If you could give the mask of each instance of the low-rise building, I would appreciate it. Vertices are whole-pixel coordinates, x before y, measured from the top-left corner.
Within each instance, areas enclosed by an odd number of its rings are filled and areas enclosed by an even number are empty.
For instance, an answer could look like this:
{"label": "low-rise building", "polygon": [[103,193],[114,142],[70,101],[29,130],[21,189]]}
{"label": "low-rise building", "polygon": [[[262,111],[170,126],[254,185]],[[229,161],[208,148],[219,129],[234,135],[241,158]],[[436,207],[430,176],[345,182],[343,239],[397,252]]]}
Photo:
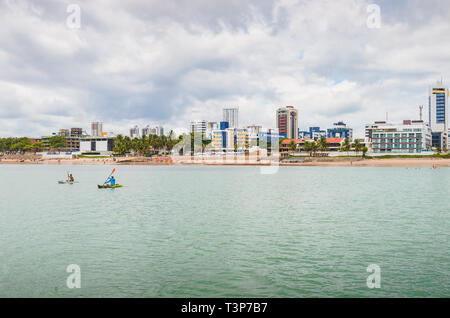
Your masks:
{"label": "low-rise building", "polygon": [[[304,148],[305,142],[313,142],[312,140],[296,139],[284,139],[281,143],[280,148],[280,152],[287,152],[291,151],[291,145],[292,141],[294,141],[296,145],[296,149],[303,152]],[[327,152],[332,152],[339,151],[345,138],[327,138]]]}
{"label": "low-rise building", "polygon": [[102,154],[107,154],[112,153],[112,152],[114,148],[114,143],[115,137],[109,136],[111,137],[105,137],[107,136],[102,137],[98,136],[90,136],[88,137],[84,137],[80,139],[80,151],[81,153],[92,152],[98,152]]}
{"label": "low-rise building", "polygon": [[229,152],[234,151],[244,151],[248,149],[249,145],[249,139],[248,130],[244,128],[227,128],[223,130],[215,130],[211,132],[212,137],[211,144],[212,150],[217,151]]}

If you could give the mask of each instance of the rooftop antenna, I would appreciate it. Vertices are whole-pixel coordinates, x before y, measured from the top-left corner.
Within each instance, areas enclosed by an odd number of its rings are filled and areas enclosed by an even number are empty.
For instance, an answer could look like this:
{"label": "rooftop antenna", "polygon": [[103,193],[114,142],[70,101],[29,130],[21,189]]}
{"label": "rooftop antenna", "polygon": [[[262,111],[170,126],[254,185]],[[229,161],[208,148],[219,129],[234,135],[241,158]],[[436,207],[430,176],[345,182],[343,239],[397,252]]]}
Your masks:
{"label": "rooftop antenna", "polygon": [[420,114],[420,120],[424,119],[423,118],[423,107],[425,106],[421,105],[419,106]]}
{"label": "rooftop antenna", "polygon": [[388,112],[386,112],[386,122],[388,122]]}

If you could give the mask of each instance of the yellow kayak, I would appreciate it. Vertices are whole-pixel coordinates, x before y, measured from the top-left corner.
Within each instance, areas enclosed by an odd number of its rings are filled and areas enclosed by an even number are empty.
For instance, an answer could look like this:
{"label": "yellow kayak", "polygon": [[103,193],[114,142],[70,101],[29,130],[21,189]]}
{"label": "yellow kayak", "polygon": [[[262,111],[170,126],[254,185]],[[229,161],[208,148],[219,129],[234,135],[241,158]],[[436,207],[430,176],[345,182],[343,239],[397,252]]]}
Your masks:
{"label": "yellow kayak", "polygon": [[122,185],[112,185],[114,186],[108,185],[98,185],[98,188],[101,189],[115,188],[119,188],[124,186]]}

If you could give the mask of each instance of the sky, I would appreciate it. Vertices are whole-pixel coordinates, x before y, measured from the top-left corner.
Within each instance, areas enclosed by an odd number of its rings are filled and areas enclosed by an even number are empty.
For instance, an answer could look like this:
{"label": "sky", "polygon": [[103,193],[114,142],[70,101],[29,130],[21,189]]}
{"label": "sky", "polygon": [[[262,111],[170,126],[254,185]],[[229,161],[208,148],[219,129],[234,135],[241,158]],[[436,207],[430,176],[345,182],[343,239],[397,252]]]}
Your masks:
{"label": "sky", "polygon": [[[221,121],[222,108],[240,106],[240,125],[258,124],[268,128],[276,128],[275,112],[278,107],[292,105],[299,109],[299,127],[304,131],[310,126],[331,127],[333,123],[342,120],[354,129],[354,137],[363,137],[365,124],[384,119],[395,122],[419,118],[419,105],[428,105],[428,86],[443,78],[447,84],[450,79],[450,0],[371,1],[361,0],[257,0],[123,1],[0,0],[0,137],[13,136],[35,137],[52,133],[61,128],[82,127],[89,133],[89,122],[96,120],[103,121],[104,130],[127,134],[131,126],[163,125],[166,131],[173,129],[177,134],[188,130],[190,120]],[[379,7],[379,17],[373,7],[373,3]]]}

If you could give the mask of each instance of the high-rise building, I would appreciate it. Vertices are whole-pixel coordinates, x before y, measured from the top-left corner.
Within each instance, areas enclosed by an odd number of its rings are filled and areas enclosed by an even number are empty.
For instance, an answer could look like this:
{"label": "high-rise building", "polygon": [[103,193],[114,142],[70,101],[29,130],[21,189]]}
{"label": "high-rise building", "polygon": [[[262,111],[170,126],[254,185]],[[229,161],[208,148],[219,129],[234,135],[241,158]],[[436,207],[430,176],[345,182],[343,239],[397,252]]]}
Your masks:
{"label": "high-rise building", "polygon": [[229,128],[238,128],[239,126],[239,120],[238,122],[239,116],[239,109],[238,107],[236,108],[224,108],[223,111],[223,121],[228,122],[229,124]]}
{"label": "high-rise building", "polygon": [[131,138],[140,137],[139,130],[139,128],[136,124],[135,126],[130,128],[130,136]]}
{"label": "high-rise building", "polygon": [[432,133],[432,145],[443,149],[447,149],[448,137],[448,124],[449,110],[448,101],[449,91],[447,86],[444,86],[442,81],[438,81],[435,85],[431,85],[429,88],[429,121]]}
{"label": "high-rise building", "polygon": [[330,138],[348,138],[351,142],[353,139],[353,132],[352,128],[348,127],[347,126],[344,122],[340,121],[338,122],[333,124],[333,128],[331,128],[327,129],[327,137]]}
{"label": "high-rise building", "polygon": [[59,129],[58,134],[59,136],[63,136],[67,137],[71,134],[70,133],[68,129]]}
{"label": "high-rise building", "polygon": [[102,122],[92,122],[91,125],[91,136],[95,136],[96,137],[101,136],[103,131],[102,126]]}
{"label": "high-rise building", "polygon": [[142,136],[155,135],[159,136],[161,137],[164,133],[164,128],[161,126],[157,126],[153,128],[151,128],[148,124],[146,127],[142,128],[141,132]]}
{"label": "high-rise building", "polygon": [[70,136],[79,137],[81,137],[83,132],[82,128],[71,128],[70,132]]}
{"label": "high-rise building", "polygon": [[142,136],[147,136],[151,134],[151,129],[149,125],[148,125],[141,129]]}
{"label": "high-rise building", "polygon": [[279,135],[283,136],[285,138],[294,139],[298,138],[298,111],[292,106],[282,107],[277,109],[276,114],[276,121],[277,127],[279,131]]}
{"label": "high-rise building", "polygon": [[207,121],[205,120],[201,120],[197,121],[191,121],[190,124],[190,132],[206,134],[207,128]]}
{"label": "high-rise building", "polygon": [[249,135],[256,135],[262,130],[262,126],[258,125],[254,125],[256,124],[247,126],[247,130],[248,128]]}

